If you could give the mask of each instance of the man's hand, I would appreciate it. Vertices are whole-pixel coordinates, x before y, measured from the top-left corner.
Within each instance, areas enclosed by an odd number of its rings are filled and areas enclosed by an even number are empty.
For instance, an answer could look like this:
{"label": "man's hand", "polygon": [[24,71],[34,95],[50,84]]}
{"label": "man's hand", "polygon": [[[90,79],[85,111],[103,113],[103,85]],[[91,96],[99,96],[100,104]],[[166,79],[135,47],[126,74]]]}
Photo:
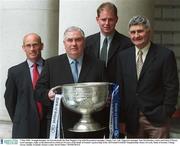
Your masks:
{"label": "man's hand", "polygon": [[124,123],[120,123],[120,125],[121,133],[125,135],[126,133],[126,124]]}
{"label": "man's hand", "polygon": [[53,90],[52,88],[51,91],[50,89],[48,93],[48,97],[52,102],[55,98],[55,94],[56,94]]}

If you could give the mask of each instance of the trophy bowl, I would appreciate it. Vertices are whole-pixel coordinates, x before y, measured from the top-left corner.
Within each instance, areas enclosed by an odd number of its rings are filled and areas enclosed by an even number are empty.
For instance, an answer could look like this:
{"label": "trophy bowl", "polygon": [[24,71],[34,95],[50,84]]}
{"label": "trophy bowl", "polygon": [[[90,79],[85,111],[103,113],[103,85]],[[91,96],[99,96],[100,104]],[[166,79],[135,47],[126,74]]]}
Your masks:
{"label": "trophy bowl", "polygon": [[82,116],[79,122],[75,124],[73,128],[68,130],[75,132],[91,132],[101,130],[105,128],[98,123],[92,119],[91,114],[104,108],[106,104],[109,94],[109,87],[110,83],[106,82],[88,82],[84,83],[66,84],[62,86],[61,87],[63,97],[62,100],[65,106],[69,109],[73,111],[81,114]]}

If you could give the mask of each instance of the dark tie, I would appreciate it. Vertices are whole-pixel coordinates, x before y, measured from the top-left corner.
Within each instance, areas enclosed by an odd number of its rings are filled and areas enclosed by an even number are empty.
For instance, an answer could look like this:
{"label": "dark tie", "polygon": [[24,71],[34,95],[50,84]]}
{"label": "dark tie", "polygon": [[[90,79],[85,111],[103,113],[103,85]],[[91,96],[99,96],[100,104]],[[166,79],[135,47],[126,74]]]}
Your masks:
{"label": "dark tie", "polygon": [[142,57],[143,53],[140,49],[137,54],[138,57],[136,65],[137,71],[137,78],[139,79],[140,74],[143,66],[143,61]]}
{"label": "dark tie", "polygon": [[108,42],[107,37],[106,37],[103,42],[103,44],[100,55],[100,59],[106,62],[107,58],[107,50]]}
{"label": "dark tie", "polygon": [[75,83],[78,82],[78,61],[77,60],[73,60],[71,63],[71,67],[73,78]]}
{"label": "dark tie", "polygon": [[[39,77],[38,67],[36,66],[38,66],[35,62],[33,65],[33,77],[32,81],[33,89],[35,89],[36,84]],[[41,120],[42,118],[42,106],[41,102],[37,101],[36,102],[37,106],[39,115],[40,117]]]}

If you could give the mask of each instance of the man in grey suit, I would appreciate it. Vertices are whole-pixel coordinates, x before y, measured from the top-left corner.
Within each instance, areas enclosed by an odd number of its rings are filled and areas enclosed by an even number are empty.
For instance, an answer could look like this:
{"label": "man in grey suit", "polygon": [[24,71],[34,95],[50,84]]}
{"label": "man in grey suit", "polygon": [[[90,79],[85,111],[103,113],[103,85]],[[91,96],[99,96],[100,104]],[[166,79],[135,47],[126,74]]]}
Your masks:
{"label": "man in grey suit", "polygon": [[[94,34],[87,37],[86,40],[86,49],[85,51],[89,54],[91,54],[97,58],[98,58],[106,62],[107,69],[107,73],[108,81],[111,82],[115,82],[116,64],[116,60],[118,52],[119,52],[131,46],[132,46],[132,44],[129,38],[124,35],[119,33],[115,28],[118,20],[117,9],[117,8],[114,4],[109,2],[105,2],[100,5],[97,10],[97,15],[96,20],[99,26],[100,30],[100,32]],[[106,38],[107,38],[107,43],[105,48],[103,47],[103,43]],[[102,51],[103,53],[105,49],[107,49],[105,53],[105,58],[103,58]]]}
{"label": "man in grey suit", "polygon": [[[42,101],[45,106],[46,104],[49,113],[47,117],[48,121],[48,128],[50,125],[50,121],[51,121],[53,101],[55,93],[50,89],[58,85],[61,85],[69,83],[82,82],[101,82],[106,80],[106,76],[105,63],[89,55],[84,53],[85,45],[85,41],[84,32],[78,27],[73,26],[65,30],[64,36],[64,45],[66,53],[46,60],[45,66],[43,70],[40,78],[37,84],[35,93],[38,100]],[[63,107],[62,109],[63,125],[65,134],[65,138],[101,138],[104,136],[104,133],[100,134],[100,137],[96,133],[92,134],[81,133],[71,133],[66,129],[72,128],[73,124],[75,124],[81,116],[77,114],[68,110],[67,108]],[[73,70],[71,67],[75,59],[78,62],[77,67],[78,76],[78,80],[73,78]],[[101,117],[97,115],[94,115],[101,123],[105,125],[105,120],[107,113],[100,111]]]}
{"label": "man in grey suit", "polygon": [[129,20],[129,33],[131,40],[135,46],[122,51],[118,57],[117,70],[117,80],[120,84],[123,101],[122,104],[125,107],[121,109],[124,110],[127,135],[128,138],[168,138],[169,134],[169,121],[171,117],[175,110],[175,106],[177,102],[179,86],[176,61],[173,51],[162,46],[155,44],[151,41],[151,28],[150,23],[148,19],[142,16],[135,16]]}
{"label": "man in grey suit", "polygon": [[[25,34],[23,41],[23,45],[22,47],[26,54],[27,58],[27,60],[15,66],[11,67],[8,71],[8,77],[6,83],[6,88],[4,96],[5,100],[6,107],[8,111],[10,117],[13,123],[12,134],[12,138],[45,138],[44,132],[45,134],[46,132],[45,127],[42,127],[46,125],[44,117],[45,117],[44,108],[38,103],[39,106],[37,108],[37,104],[34,99],[33,92],[34,89],[32,81],[33,79],[33,65],[37,63],[38,72],[40,73],[43,67],[44,63],[44,61],[41,56],[41,52],[43,49],[43,44],[41,40],[40,36],[35,33],[30,33],[26,35]],[[38,113],[38,109],[41,109],[41,113],[40,113]],[[40,114],[41,114],[41,118],[40,119]]]}

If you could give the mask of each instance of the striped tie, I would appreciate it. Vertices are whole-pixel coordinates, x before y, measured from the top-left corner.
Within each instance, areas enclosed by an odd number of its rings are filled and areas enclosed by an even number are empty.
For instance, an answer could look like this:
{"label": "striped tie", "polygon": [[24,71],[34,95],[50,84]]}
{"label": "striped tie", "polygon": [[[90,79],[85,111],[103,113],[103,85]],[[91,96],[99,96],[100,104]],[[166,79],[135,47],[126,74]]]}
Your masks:
{"label": "striped tie", "polygon": [[106,37],[103,42],[103,44],[100,55],[100,59],[106,62],[107,58],[107,50],[108,42],[107,37]]}
{"label": "striped tie", "polygon": [[142,57],[143,53],[140,49],[137,54],[138,57],[136,65],[137,71],[137,77],[139,80],[140,75],[143,65],[143,61]]}

